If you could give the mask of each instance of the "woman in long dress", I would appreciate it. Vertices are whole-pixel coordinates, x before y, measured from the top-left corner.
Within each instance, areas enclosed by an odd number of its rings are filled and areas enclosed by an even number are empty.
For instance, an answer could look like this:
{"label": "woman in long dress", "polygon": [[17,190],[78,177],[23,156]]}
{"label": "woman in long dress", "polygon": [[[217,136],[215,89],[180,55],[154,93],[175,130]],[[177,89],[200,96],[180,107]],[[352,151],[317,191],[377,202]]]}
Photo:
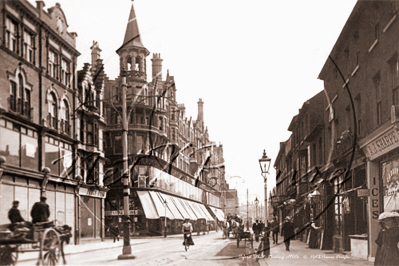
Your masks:
{"label": "woman in long dress", "polygon": [[384,212],[380,214],[379,218],[381,229],[376,240],[375,241],[378,246],[377,248],[374,265],[399,265],[399,251],[397,245],[399,242],[399,229],[396,222],[395,217],[399,217],[399,214],[395,212]]}
{"label": "woman in long dress", "polygon": [[[192,239],[192,235],[193,229],[192,224],[190,223],[188,218],[186,218],[182,226],[182,232],[184,235],[184,241],[187,237],[187,241],[189,245],[194,245],[194,243]],[[185,245],[185,242],[183,242],[183,245]]]}
{"label": "woman in long dress", "polygon": [[317,227],[314,221],[312,220],[310,228],[309,237],[309,248],[318,248],[318,244],[317,231],[321,229],[323,227]]}

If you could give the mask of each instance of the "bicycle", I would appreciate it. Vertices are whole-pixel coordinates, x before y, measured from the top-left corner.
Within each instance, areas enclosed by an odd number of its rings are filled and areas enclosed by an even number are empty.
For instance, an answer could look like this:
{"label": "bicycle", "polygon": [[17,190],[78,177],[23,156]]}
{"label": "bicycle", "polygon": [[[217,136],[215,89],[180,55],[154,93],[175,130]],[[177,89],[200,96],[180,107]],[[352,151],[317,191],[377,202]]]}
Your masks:
{"label": "bicycle", "polygon": [[184,242],[185,250],[186,252],[189,248],[188,238],[191,236],[191,233],[185,233],[184,236]]}

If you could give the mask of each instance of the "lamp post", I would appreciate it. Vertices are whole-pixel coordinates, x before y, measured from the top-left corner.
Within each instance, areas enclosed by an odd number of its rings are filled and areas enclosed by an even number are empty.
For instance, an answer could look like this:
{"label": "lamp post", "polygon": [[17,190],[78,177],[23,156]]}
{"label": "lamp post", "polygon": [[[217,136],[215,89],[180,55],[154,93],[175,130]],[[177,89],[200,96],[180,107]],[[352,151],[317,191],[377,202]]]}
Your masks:
{"label": "lamp post", "polygon": [[271,161],[271,159],[267,157],[265,150],[264,149],[263,155],[261,159],[259,159],[260,169],[261,167],[261,173],[264,178],[264,183],[265,201],[265,214],[266,226],[267,224],[268,219],[267,200],[267,175],[269,172],[270,165]]}
{"label": "lamp post", "polygon": [[124,238],[123,245],[122,254],[118,256],[118,259],[132,259],[136,258],[132,254],[130,242],[130,228],[129,205],[129,200],[130,194],[129,181],[130,175],[128,167],[128,155],[127,144],[128,126],[127,111],[126,92],[127,88],[126,77],[126,72],[123,70],[121,74],[122,78],[122,111],[121,115],[122,119],[122,136],[123,170],[123,191],[124,213],[123,217],[124,221],[123,226]]}
{"label": "lamp post", "polygon": [[255,220],[258,219],[257,214],[258,216],[257,211],[258,205],[259,203],[259,201],[256,196],[255,203]]}
{"label": "lamp post", "polygon": [[165,207],[165,216],[164,231],[164,235],[165,239],[167,235],[166,231],[167,227],[167,219],[166,215],[167,209],[167,203],[166,198],[163,203],[164,203]]}
{"label": "lamp post", "polygon": [[270,254],[270,247],[268,225],[268,215],[267,194],[267,175],[269,172],[270,165],[271,163],[271,159],[267,157],[265,150],[263,151],[263,155],[259,160],[260,167],[261,169],[261,173],[264,178],[264,185],[265,205],[265,225],[266,229],[264,239],[263,237],[264,245],[264,255],[269,256]]}

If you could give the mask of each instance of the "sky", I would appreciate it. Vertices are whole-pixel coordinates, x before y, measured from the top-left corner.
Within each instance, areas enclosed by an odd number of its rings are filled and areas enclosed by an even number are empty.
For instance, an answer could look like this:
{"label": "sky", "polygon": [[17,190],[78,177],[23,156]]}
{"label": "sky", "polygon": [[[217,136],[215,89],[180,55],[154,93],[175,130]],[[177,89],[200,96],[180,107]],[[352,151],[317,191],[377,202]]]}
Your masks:
{"label": "sky", "polygon": [[[82,54],[78,59],[78,70],[91,61],[91,46],[96,40],[102,50],[101,56],[104,61],[106,75],[113,80],[119,75],[119,58],[115,51],[122,45],[131,6],[134,5],[142,42],[151,53],[147,58],[147,76],[151,77],[151,59],[153,53],[160,53],[163,60],[163,79],[168,71],[175,79],[177,91],[177,102],[185,104],[187,118],[197,119],[197,102],[201,98],[204,103],[204,120],[209,132],[210,140],[223,144],[227,178],[230,188],[237,188],[241,204],[246,202],[246,191],[248,187],[250,203],[256,198],[264,202],[264,185],[258,161],[265,150],[272,163],[267,183],[269,192],[275,185],[276,172],[273,167],[281,142],[286,141],[292,133],[287,130],[293,116],[297,115],[304,102],[323,90],[323,83],[317,78],[357,0],[295,0],[275,1],[253,0],[242,1],[230,0],[208,0],[198,1],[176,0],[115,0],[44,0],[46,9],[59,3],[66,16],[69,32],[77,32],[77,50]],[[35,0],[27,0],[35,6]]]}

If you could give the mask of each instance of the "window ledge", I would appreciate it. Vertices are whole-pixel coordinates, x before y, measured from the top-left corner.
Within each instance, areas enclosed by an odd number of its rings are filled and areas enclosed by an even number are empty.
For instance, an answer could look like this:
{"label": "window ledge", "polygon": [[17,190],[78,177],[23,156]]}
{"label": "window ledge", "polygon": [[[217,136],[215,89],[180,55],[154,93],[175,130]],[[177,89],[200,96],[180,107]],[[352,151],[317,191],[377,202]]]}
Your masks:
{"label": "window ledge", "polygon": [[352,77],[356,74],[360,67],[361,66],[357,65],[351,74]]}
{"label": "window ledge", "polygon": [[389,28],[396,18],[396,14],[395,14],[388,23],[383,30],[383,33],[385,33]]}
{"label": "window ledge", "polygon": [[374,48],[377,44],[379,40],[377,39],[376,39],[371,46],[368,51],[370,53]]}

